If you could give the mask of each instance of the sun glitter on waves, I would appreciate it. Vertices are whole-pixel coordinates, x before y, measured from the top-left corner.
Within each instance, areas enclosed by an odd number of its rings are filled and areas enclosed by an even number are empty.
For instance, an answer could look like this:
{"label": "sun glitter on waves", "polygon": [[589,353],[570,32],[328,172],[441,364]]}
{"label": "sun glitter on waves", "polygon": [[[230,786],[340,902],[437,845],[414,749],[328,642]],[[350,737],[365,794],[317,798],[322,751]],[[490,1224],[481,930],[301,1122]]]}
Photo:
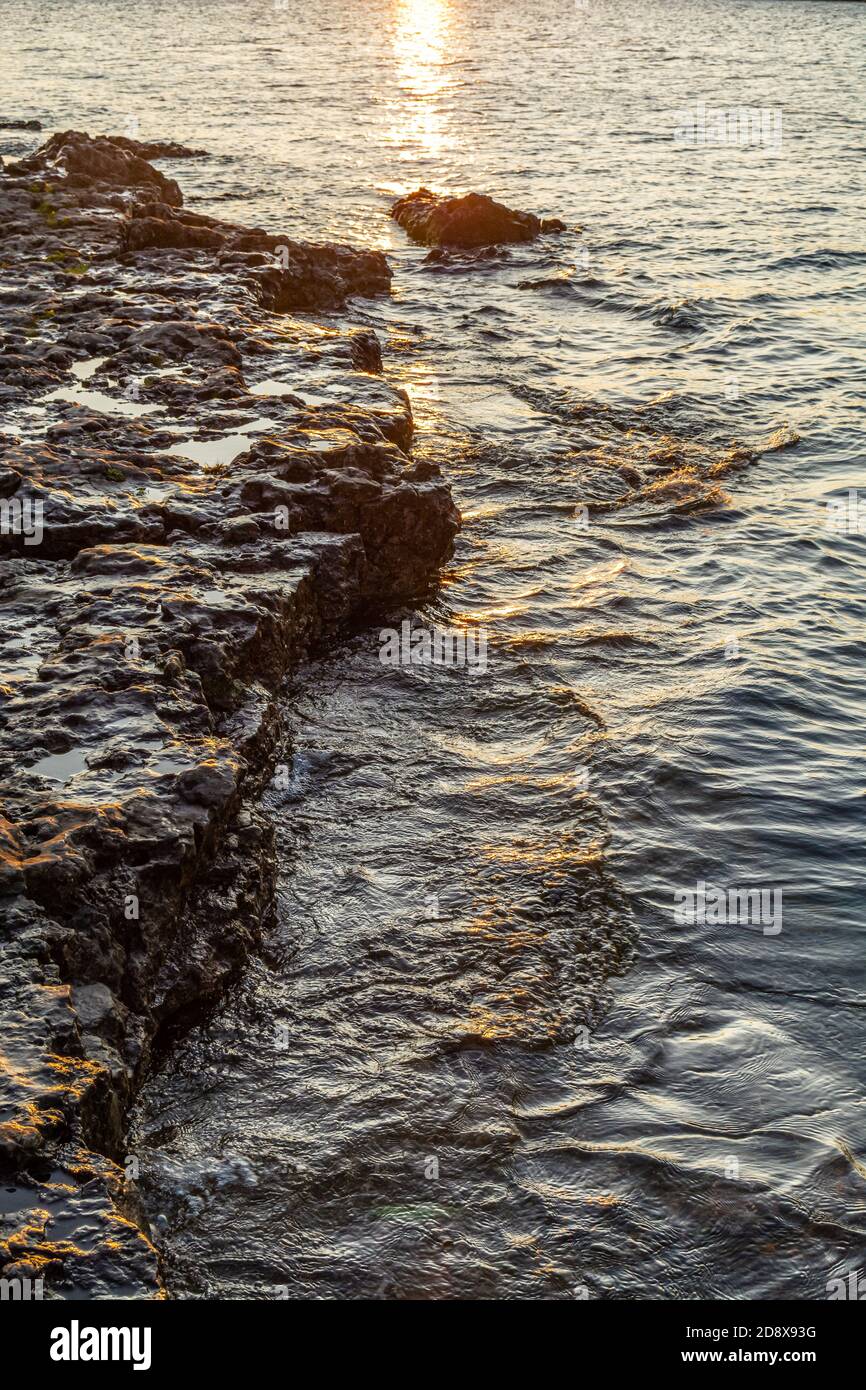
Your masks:
{"label": "sun glitter on waves", "polygon": [[449,0],[396,0],[393,45],[396,62],[396,76],[399,98],[394,111],[394,122],[389,134],[390,141],[401,149],[401,158],[407,160],[436,157],[455,142],[447,128],[447,119],[440,100],[452,83],[447,62],[451,20]]}

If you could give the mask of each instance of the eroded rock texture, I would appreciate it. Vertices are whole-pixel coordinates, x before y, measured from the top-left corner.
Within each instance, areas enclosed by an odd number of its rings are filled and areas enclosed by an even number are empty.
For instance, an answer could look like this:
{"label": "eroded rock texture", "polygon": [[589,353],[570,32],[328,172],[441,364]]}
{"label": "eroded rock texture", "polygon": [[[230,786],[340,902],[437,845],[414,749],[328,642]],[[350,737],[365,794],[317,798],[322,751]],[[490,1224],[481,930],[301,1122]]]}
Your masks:
{"label": "eroded rock texture", "polygon": [[46,1297],[159,1296],[158,1266],[127,1171],[123,1114],[161,1028],[216,997],[260,932],[271,903],[270,836],[253,800],[283,743],[274,695],[295,660],[366,605],[420,593],[450,552],[459,518],[436,466],[411,459],[412,420],[407,397],[384,381],[376,336],[288,312],[342,309],[350,296],[387,293],[391,274],[382,255],[341,246],[315,246],[185,212],[179,187],[145,158],[180,148],[64,132],[0,174],[0,327],[0,593],[5,607],[0,643],[0,778],[5,790],[0,814],[0,1171],[9,1190],[0,1220],[0,1277],[43,1278]]}
{"label": "eroded rock texture", "polygon": [[390,214],[415,242],[432,246],[470,248],[507,243],[527,242],[542,234],[565,231],[565,224],[557,219],[539,219],[535,214],[513,210],[485,195],[471,193],[457,197],[436,194],[424,187],[394,202]]}

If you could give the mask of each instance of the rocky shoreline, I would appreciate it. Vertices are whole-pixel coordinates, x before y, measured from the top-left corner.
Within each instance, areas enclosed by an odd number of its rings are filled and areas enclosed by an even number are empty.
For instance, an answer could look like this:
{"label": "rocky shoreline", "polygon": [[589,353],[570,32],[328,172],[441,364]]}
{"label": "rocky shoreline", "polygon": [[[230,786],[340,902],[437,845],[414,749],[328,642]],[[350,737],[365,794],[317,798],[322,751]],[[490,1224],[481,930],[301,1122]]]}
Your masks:
{"label": "rocky shoreline", "polygon": [[363,611],[420,595],[450,552],[460,519],[436,465],[411,459],[412,417],[407,396],[384,381],[376,335],[327,318],[354,297],[389,293],[390,271],[382,254],[306,243],[190,213],[176,184],[148,161],[201,154],[178,146],[64,132],[0,172],[0,438],[0,591],[4,600],[0,767],[6,792],[0,815],[0,1004],[5,1022],[2,1049],[0,1278],[43,1280],[45,1298],[161,1297],[159,1264],[125,1153],[125,1114],[161,1033],[217,998],[268,923],[274,862],[269,826],[256,807],[257,795],[286,749],[275,696],[296,662]]}

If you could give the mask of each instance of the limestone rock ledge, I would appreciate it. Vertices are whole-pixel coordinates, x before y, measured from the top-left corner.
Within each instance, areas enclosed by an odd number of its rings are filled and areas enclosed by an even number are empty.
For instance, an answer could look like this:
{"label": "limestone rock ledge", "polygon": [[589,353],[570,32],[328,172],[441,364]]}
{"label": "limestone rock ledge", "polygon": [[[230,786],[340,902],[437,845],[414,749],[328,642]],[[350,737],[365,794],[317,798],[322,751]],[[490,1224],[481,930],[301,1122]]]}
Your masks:
{"label": "limestone rock ledge", "polygon": [[217,997],[260,934],[269,914],[273,869],[270,832],[255,803],[283,738],[275,695],[294,663],[367,606],[419,595],[450,553],[460,520],[437,466],[411,458],[412,420],[407,396],[384,381],[376,335],[323,317],[355,296],[387,293],[391,272],[379,253],[303,243],[184,211],[180,188],[144,158],[156,149],[183,158],[183,148],[64,132],[0,174],[0,592],[6,613],[0,637],[0,919],[0,1172],[7,1193],[0,1219],[0,1277],[43,1279],[46,1298],[160,1297],[158,1262],[125,1162],[124,1115],[159,1034]]}

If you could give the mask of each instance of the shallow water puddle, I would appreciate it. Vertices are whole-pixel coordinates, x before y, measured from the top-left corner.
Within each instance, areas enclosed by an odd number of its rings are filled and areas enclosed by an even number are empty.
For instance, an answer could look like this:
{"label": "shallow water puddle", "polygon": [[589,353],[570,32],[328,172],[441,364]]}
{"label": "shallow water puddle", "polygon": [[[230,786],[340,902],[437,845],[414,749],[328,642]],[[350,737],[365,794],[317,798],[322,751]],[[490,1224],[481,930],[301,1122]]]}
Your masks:
{"label": "shallow water puddle", "polygon": [[87,769],[86,754],[84,750],[77,750],[73,749],[63,753],[51,754],[31,765],[27,771],[35,775],[44,777],[53,781],[65,783]]}
{"label": "shallow water puddle", "polygon": [[108,359],[107,355],[83,360],[72,365],[71,370],[72,375],[79,381],[83,382],[89,380]]}
{"label": "shallow water puddle", "polygon": [[139,403],[115,399],[101,392],[89,391],[76,388],[59,388],[42,398],[42,404],[54,401],[66,401],[103,413],[134,417],[139,417],[161,411],[165,408],[158,405],[143,405]]}
{"label": "shallow water puddle", "polygon": [[203,441],[188,440],[173,446],[166,452],[171,455],[189,459],[205,467],[212,467],[228,464],[250,447],[250,439],[248,435],[234,434],[213,440]]}
{"label": "shallow water puddle", "polygon": [[212,467],[229,464],[237,457],[251,447],[251,435],[276,427],[277,422],[271,419],[262,417],[254,420],[244,427],[244,431],[210,440],[186,440],[172,446],[166,452],[171,455],[190,459],[204,467]]}
{"label": "shallow water puddle", "polygon": [[136,495],[145,504],[157,505],[163,502],[176,490],[174,484],[168,484],[166,485],[149,485],[142,487]]}
{"label": "shallow water puddle", "polygon": [[268,396],[275,397],[295,394],[295,388],[287,383],[274,379],[267,379],[249,387],[250,395],[259,396]]}

